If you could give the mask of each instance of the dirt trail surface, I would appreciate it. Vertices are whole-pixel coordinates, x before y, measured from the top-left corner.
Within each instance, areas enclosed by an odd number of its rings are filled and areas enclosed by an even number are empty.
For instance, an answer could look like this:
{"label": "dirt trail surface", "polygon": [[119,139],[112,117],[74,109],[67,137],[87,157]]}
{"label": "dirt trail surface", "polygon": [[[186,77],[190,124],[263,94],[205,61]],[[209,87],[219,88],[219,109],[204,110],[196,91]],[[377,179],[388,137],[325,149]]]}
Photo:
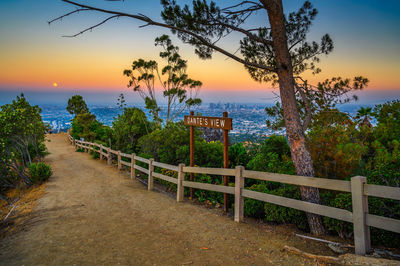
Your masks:
{"label": "dirt trail surface", "polygon": [[51,154],[46,158],[53,168],[54,174],[47,185],[46,192],[35,211],[36,215],[25,229],[8,237],[0,242],[0,265],[166,265],[287,265],[316,264],[313,260],[306,259],[282,250],[284,245],[290,245],[307,250],[321,250],[321,246],[312,242],[300,240],[288,232],[280,231],[279,227],[253,223],[236,223],[229,217],[221,215],[220,210],[210,209],[187,202],[178,203],[172,198],[158,192],[150,191],[139,181],[129,179],[126,173],[120,172],[113,166],[107,166],[105,162],[93,159],[88,154],[75,152],[73,147],[68,142],[65,134],[49,135],[48,148]]}

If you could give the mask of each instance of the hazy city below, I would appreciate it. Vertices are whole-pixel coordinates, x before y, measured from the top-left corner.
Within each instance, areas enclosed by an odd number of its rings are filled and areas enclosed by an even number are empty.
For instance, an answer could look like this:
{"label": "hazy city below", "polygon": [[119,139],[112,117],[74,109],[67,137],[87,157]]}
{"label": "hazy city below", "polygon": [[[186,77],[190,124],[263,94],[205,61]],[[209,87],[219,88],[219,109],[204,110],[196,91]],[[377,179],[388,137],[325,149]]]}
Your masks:
{"label": "hazy city below", "polygon": [[[197,113],[206,116],[216,116],[220,117],[225,110],[233,120],[233,130],[230,131],[232,141],[244,141],[248,140],[253,141],[272,134],[285,134],[284,130],[274,131],[268,128],[266,125],[267,116],[265,110],[266,105],[257,103],[252,104],[248,103],[204,103],[194,111]],[[50,124],[54,132],[66,131],[71,125],[72,115],[66,111],[66,105],[52,105],[45,104],[39,105],[42,109],[42,115],[43,121]],[[122,109],[117,107],[116,104],[104,105],[89,105],[90,111],[95,114],[98,120],[107,125],[111,126],[113,119],[122,113]],[[342,111],[354,116],[361,105],[355,104],[348,104],[340,107]],[[134,105],[131,107],[138,107],[145,111],[150,120],[149,112],[145,110],[143,105]],[[182,120],[184,115],[188,115],[190,112],[184,112],[175,121]],[[166,114],[161,112],[162,119]],[[162,110],[166,110],[165,106],[161,106]]]}

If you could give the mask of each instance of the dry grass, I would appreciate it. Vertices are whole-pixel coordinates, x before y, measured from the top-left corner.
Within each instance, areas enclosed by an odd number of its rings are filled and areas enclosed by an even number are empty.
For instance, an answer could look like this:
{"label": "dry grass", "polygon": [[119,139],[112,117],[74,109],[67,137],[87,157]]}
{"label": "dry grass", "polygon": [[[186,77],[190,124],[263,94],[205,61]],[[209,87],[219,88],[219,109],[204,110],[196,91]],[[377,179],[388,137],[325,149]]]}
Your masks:
{"label": "dry grass", "polygon": [[[46,184],[44,183],[40,185],[34,185],[28,188],[25,187],[12,189],[8,190],[5,195],[8,200],[0,200],[0,238],[2,238],[21,229],[26,221],[33,215],[34,209],[39,205],[38,199],[40,199],[45,193]],[[4,220],[9,213],[9,215],[5,221]],[[11,213],[10,212],[12,208],[14,208]]]}

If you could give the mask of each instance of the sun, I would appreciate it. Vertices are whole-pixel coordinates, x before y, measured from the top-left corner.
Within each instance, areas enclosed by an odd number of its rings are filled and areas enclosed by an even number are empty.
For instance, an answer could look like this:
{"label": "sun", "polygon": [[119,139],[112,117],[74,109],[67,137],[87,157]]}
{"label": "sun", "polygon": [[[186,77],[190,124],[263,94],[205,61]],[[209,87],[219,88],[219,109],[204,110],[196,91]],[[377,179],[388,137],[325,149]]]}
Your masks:
{"label": "sun", "polygon": [[53,87],[57,87],[58,85],[58,84],[54,82],[53,85]]}

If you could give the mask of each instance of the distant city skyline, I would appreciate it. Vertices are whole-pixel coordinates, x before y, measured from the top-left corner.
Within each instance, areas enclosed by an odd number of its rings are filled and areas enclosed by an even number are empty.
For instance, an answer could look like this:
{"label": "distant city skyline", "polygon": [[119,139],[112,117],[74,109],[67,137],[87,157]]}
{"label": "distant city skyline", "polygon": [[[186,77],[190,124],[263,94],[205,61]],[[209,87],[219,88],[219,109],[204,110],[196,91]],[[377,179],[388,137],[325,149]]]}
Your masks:
{"label": "distant city skyline", "polygon": [[[155,27],[139,29],[140,23],[134,20],[124,19],[114,21],[76,38],[63,38],[62,35],[74,33],[101,20],[102,16],[98,14],[87,15],[79,14],[48,26],[47,21],[74,9],[72,6],[59,1],[1,0],[0,5],[0,70],[0,102],[13,93],[21,91],[28,95],[34,92],[39,92],[34,97],[52,99],[58,98],[51,93],[58,92],[62,95],[82,94],[92,95],[95,99],[85,99],[89,102],[114,102],[119,93],[123,92],[131,102],[140,103],[139,97],[126,88],[127,78],[122,75],[123,69],[128,68],[135,58],[158,59],[159,48],[154,46],[154,38],[163,34],[172,35],[169,31]],[[317,1],[312,2],[319,12],[309,35],[309,39],[318,41],[323,34],[329,33],[334,41],[334,52],[327,56],[321,56],[322,73],[316,76],[304,75],[314,84],[327,78],[338,76],[351,78],[360,74],[371,80],[367,89],[360,93],[360,104],[399,98],[400,92],[400,1],[353,0]],[[252,80],[243,66],[217,53],[212,60],[200,60],[194,54],[193,47],[183,44],[173,36],[174,43],[180,47],[183,58],[188,60],[188,72],[192,78],[202,80],[203,84],[200,95],[204,102],[270,102],[278,91],[272,89],[270,84],[260,84]],[[157,1],[126,1],[120,2],[90,1],[94,5],[136,13],[141,12],[155,19],[160,20],[161,4]],[[234,52],[240,36],[234,35],[222,41],[223,45]],[[284,1],[285,13],[297,10],[304,1]],[[266,13],[260,12],[248,24],[252,25],[266,24]],[[217,3],[226,7],[232,1],[222,0]],[[178,3],[187,3],[192,1],[183,0]],[[45,91],[52,92],[46,96]]]}
{"label": "distant city skyline", "polygon": [[[63,91],[35,91],[29,90],[17,89],[15,90],[0,90],[0,105],[9,103],[19,95],[23,93],[30,103],[39,105],[46,104],[66,105],[69,98],[77,94],[82,95],[85,101],[91,105],[99,105],[116,106],[118,96],[123,92],[127,106],[140,105],[144,105],[144,101],[137,94],[130,90],[109,92],[99,91],[100,92],[92,91],[79,90]],[[223,102],[221,103],[252,103],[269,105],[279,101],[278,95],[280,90],[268,91],[261,90],[257,91],[217,91],[209,92],[200,91],[199,97],[202,99],[203,104]],[[400,99],[400,90],[363,90],[355,93],[360,100],[350,103],[356,105],[372,105],[379,104],[396,99]],[[160,91],[157,91],[157,98],[160,104],[166,104],[165,100],[162,96]]]}

